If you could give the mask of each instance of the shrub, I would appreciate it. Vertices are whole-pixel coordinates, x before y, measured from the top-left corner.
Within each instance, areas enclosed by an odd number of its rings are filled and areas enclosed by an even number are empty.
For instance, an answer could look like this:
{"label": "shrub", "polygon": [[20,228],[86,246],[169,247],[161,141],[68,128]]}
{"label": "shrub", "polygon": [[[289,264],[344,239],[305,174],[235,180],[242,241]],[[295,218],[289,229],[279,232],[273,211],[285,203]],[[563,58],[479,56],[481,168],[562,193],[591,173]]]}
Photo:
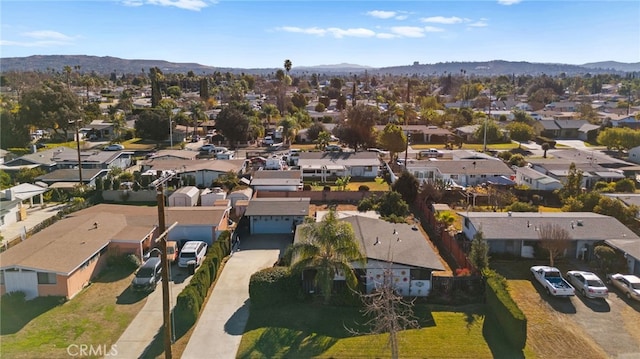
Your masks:
{"label": "shrub", "polygon": [[515,202],[505,208],[509,211],[516,212],[537,212],[538,210],[538,206],[529,203],[523,202]]}
{"label": "shrub", "polygon": [[358,187],[358,191],[361,191],[365,192],[370,190],[369,186],[365,185],[361,185]]}
{"label": "shrub", "polygon": [[312,189],[311,185],[309,184],[304,184],[303,186],[303,190],[306,191],[311,191]]}
{"label": "shrub", "polygon": [[511,152],[507,151],[501,151],[503,152],[499,152],[497,156],[499,158],[506,162],[508,162],[513,155]]}
{"label": "shrub", "polygon": [[282,305],[295,300],[301,291],[301,284],[300,277],[292,275],[288,267],[270,267],[255,273],[251,276],[249,287],[249,293],[252,305],[261,306]]}
{"label": "shrub", "polygon": [[175,308],[176,316],[174,317],[180,318],[182,322],[189,327],[194,324],[199,314],[200,308],[202,303],[199,299],[199,296],[196,290],[193,286],[188,285],[188,286],[184,288],[182,292],[178,295]]}

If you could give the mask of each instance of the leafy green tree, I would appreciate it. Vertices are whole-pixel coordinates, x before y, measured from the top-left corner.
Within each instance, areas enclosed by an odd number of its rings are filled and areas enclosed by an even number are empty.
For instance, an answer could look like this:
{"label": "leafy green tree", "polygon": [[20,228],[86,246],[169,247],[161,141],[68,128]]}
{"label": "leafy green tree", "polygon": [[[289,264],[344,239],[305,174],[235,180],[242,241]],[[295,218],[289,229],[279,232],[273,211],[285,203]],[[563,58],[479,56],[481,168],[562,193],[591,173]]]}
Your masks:
{"label": "leafy green tree", "polygon": [[602,196],[597,206],[595,206],[593,212],[613,217],[622,223],[628,225],[635,222],[635,218],[638,213],[638,207],[634,205],[627,206],[619,200],[615,198],[611,198],[606,196]]}
{"label": "leafy green tree", "polygon": [[280,126],[282,126],[283,140],[286,143],[291,143],[295,137],[300,126],[295,118],[295,117],[288,115],[277,124]]}
{"label": "leafy green tree", "polygon": [[323,149],[330,143],[331,139],[331,135],[329,132],[325,131],[321,131],[318,135],[317,140],[316,139],[317,144],[320,149]]}
{"label": "leafy green tree", "polygon": [[[311,142],[315,142],[317,140],[320,133],[326,130],[325,126],[320,122],[314,122],[307,130],[307,137]],[[330,140],[330,135],[329,138]]]}
{"label": "leafy green tree", "polygon": [[636,183],[633,179],[627,178],[620,180],[615,183],[615,190],[616,192],[629,193],[635,193],[636,189]]}
{"label": "leafy green tree", "polygon": [[229,106],[222,109],[216,118],[216,127],[225,137],[231,143],[231,147],[234,148],[237,142],[246,140],[249,126],[249,121],[248,116],[244,114],[241,110],[233,106]]}
{"label": "leafy green tree", "polygon": [[354,107],[350,107],[347,111],[347,115],[348,121],[340,125],[338,137],[352,148],[356,149],[363,145],[366,147],[373,147],[368,145],[372,145],[376,143],[373,129],[377,119],[380,115],[379,110],[375,107],[362,104],[358,104]]}
{"label": "leafy green tree", "polygon": [[357,284],[357,277],[353,269],[352,262],[365,263],[365,258],[361,252],[351,224],[347,222],[339,221],[334,210],[330,210],[320,222],[312,222],[303,224],[300,228],[303,240],[295,243],[287,249],[292,259],[291,268],[292,272],[302,273],[305,269],[313,269],[317,271],[314,278],[315,284],[319,286],[326,304],[331,299],[333,284],[337,274],[345,276],[348,287],[355,289]]}
{"label": "leafy green tree", "polygon": [[308,102],[304,94],[298,93],[294,93],[292,96],[291,100],[293,105],[298,109],[304,109],[306,106]]}
{"label": "leafy green tree", "polygon": [[165,114],[162,110],[152,109],[147,109],[140,112],[138,119],[135,123],[134,128],[138,137],[159,142],[166,140],[169,135],[169,121]]}
{"label": "leafy green tree", "polygon": [[154,67],[149,70],[149,75],[151,82],[151,104],[153,108],[157,107],[159,103],[162,98],[161,89],[160,83],[164,80],[164,76],[161,70],[157,67]]}
{"label": "leafy green tree", "polygon": [[607,147],[607,149],[613,149],[619,151],[628,150],[640,144],[640,130],[631,130],[627,128],[621,128],[617,127],[615,128],[607,128],[599,133],[596,139],[598,143]]}
{"label": "leafy green tree", "polygon": [[419,183],[413,174],[407,171],[403,171],[400,177],[394,182],[392,186],[392,190],[397,192],[401,194],[403,200],[407,203],[414,203],[417,196],[419,187]]}
{"label": "leafy green tree", "polygon": [[484,141],[485,129],[485,125],[487,129],[486,136],[487,143],[496,143],[500,141],[503,137],[499,127],[494,120],[489,120],[487,121],[483,121],[478,125],[480,125],[477,129],[474,134],[475,138],[482,142]]}
{"label": "leafy green tree", "polygon": [[578,169],[577,168],[575,163],[570,163],[569,169],[566,180],[562,188],[558,189],[558,194],[562,200],[572,197],[577,198],[582,192],[583,171]]}
{"label": "leafy green tree", "polygon": [[541,146],[541,149],[544,151],[543,158],[547,158],[547,152],[550,148],[550,144],[548,142],[544,142]]}
{"label": "leafy green tree", "polygon": [[280,115],[280,113],[275,105],[271,104],[264,104],[261,108],[261,112],[263,116],[267,119],[267,128],[271,128],[271,121],[274,119],[278,119]]}
{"label": "leafy green tree", "polygon": [[67,139],[69,131],[74,131],[76,120],[82,120],[83,113],[80,101],[77,95],[68,88],[62,84],[58,83],[45,82],[40,87],[29,90],[24,93],[20,101],[20,109],[19,114],[21,121],[37,128],[50,129],[57,133],[62,130]]}
{"label": "leafy green tree", "polygon": [[378,141],[381,147],[385,149],[390,151],[390,156],[393,160],[397,157],[397,153],[405,151],[407,144],[407,138],[403,131],[401,127],[392,123],[388,123],[380,134],[379,133]]}
{"label": "leafy green tree", "polygon": [[0,110],[0,144],[2,148],[25,147],[29,144],[30,139],[28,126],[24,121],[20,121],[19,114],[19,105],[14,102],[4,102],[3,100]]}
{"label": "leafy green tree", "polygon": [[15,177],[17,183],[34,183],[37,177],[45,174],[44,170],[40,168],[36,167],[37,168],[24,168],[20,169],[16,175],[16,179]]}
{"label": "leafy green tree", "polygon": [[335,182],[335,183],[338,188],[338,190],[343,191],[345,190],[351,179],[351,176],[345,176],[338,178]]}
{"label": "leafy green tree", "polygon": [[167,95],[174,99],[177,99],[181,97],[182,95],[182,91],[180,87],[181,86],[171,86],[167,88]]}
{"label": "leafy green tree", "polygon": [[482,272],[489,267],[489,259],[490,261],[489,252],[490,247],[488,243],[485,239],[482,231],[480,229],[474,236],[473,241],[472,239],[469,255],[469,260],[476,270]]}
{"label": "leafy green tree", "polygon": [[13,183],[12,182],[11,176],[9,174],[2,170],[0,170],[0,189],[4,189],[12,187]]}
{"label": "leafy green tree", "polygon": [[533,138],[535,134],[534,128],[525,123],[519,122],[512,122],[505,127],[509,130],[511,139],[519,142],[519,148],[521,148],[522,142],[527,142]]}
{"label": "leafy green tree", "polygon": [[402,195],[395,191],[388,191],[383,194],[380,198],[379,203],[377,209],[382,217],[388,217],[394,215],[403,217],[409,214],[409,207],[407,203],[402,199]]}

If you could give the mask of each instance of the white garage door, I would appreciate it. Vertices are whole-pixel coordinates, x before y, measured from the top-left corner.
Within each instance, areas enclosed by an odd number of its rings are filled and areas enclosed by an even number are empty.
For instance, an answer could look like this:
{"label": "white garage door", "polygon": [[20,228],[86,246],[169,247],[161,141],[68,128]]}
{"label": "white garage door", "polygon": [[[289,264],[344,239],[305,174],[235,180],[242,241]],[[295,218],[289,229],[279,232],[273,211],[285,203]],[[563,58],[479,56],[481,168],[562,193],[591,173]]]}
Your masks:
{"label": "white garage door", "polygon": [[5,271],[4,278],[5,276],[5,287],[7,292],[12,292],[21,291],[25,293],[27,300],[32,299],[38,296],[38,287],[37,272],[33,271],[21,270],[23,271]]}
{"label": "white garage door", "polygon": [[291,233],[292,229],[292,217],[268,216],[257,216],[252,218],[252,234],[278,234]]}

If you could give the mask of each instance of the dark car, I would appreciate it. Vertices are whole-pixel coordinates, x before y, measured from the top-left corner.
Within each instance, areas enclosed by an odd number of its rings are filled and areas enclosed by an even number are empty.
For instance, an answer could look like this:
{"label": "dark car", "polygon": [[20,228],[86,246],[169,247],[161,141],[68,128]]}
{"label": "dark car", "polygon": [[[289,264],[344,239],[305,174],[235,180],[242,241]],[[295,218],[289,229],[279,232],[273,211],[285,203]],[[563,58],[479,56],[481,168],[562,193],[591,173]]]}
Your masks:
{"label": "dark car", "polygon": [[160,257],[151,257],[139,268],[132,282],[131,286],[133,290],[138,291],[153,291],[158,283],[161,279],[162,268],[161,261]]}

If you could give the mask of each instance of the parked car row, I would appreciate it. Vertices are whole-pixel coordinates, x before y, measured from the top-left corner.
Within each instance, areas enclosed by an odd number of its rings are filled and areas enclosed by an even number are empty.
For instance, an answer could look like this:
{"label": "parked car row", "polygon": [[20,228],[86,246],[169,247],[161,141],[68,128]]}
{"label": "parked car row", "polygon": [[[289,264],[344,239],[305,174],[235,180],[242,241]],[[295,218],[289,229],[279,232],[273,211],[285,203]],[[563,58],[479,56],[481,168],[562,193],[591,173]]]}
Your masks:
{"label": "parked car row", "polygon": [[[558,268],[547,266],[533,266],[530,269],[535,279],[544,287],[546,292],[551,296],[564,297],[572,296],[577,292],[587,298],[607,298],[609,290],[605,283],[595,274],[587,271],[571,270],[566,273],[566,280],[562,276]],[[634,299],[640,301],[640,278],[634,275],[614,274],[608,274],[607,281],[624,294],[629,299]]]}

